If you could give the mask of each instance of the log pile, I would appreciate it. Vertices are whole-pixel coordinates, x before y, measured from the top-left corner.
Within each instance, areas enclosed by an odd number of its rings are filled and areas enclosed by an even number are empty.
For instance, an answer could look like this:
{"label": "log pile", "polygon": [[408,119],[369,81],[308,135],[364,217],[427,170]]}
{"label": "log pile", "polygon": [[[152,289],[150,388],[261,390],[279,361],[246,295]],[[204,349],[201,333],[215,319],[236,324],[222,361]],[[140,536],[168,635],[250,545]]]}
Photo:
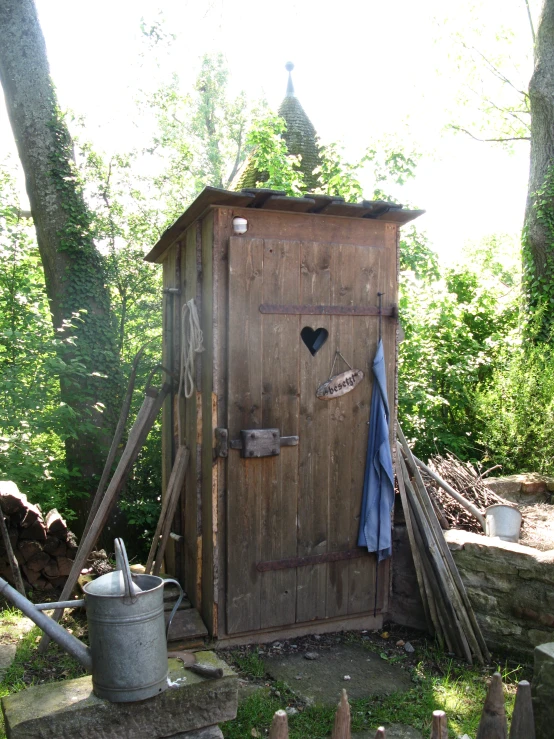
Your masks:
{"label": "log pile", "polygon": [[[445,457],[438,455],[432,456],[427,463],[429,468],[435,472],[446,482],[483,512],[488,506],[507,502],[494,493],[484,484],[483,479],[492,469],[480,474],[470,462],[462,462],[450,453]],[[445,521],[449,528],[461,529],[478,533],[483,533],[482,528],[474,516],[467,511],[454,500],[433,480],[423,473],[423,478],[435,504],[438,508],[441,525],[446,528],[441,519]]]}
{"label": "log pile", "polygon": [[[71,569],[77,548],[76,537],[69,531],[66,523],[56,509],[52,509],[44,517],[39,506],[28,501],[26,495],[20,492],[13,482],[3,482],[0,488],[0,507],[6,521],[8,533],[14,554],[20,566],[24,584],[38,590],[50,590],[62,587],[65,583]],[[5,545],[0,540],[0,575],[13,585],[14,580]]]}

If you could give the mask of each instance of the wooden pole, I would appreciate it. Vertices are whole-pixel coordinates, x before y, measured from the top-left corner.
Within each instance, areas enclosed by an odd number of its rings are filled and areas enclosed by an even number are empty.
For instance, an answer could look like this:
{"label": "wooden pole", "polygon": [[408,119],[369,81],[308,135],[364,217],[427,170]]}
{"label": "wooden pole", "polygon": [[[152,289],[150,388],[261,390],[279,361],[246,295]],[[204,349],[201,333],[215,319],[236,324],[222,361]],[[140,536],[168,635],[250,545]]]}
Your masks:
{"label": "wooden pole", "polygon": [[[410,470],[414,477],[415,485],[415,491],[433,534],[439,554],[443,558],[445,567],[449,575],[449,580],[452,584],[451,593],[462,628],[463,637],[469,642],[473,654],[480,663],[490,660],[490,655],[458,570],[432,506],[430,498],[415,460],[399,425],[397,431]],[[471,658],[467,661],[471,663]]]}
{"label": "wooden pole", "polygon": [[269,734],[269,739],[287,739],[289,738],[287,714],[284,710],[280,709],[274,715]]}
{"label": "wooden pole", "polygon": [[342,689],[341,696],[335,716],[334,726],[331,739],[351,739],[351,716],[347,693],[345,689]]}
{"label": "wooden pole", "polygon": [[507,726],[507,720],[505,710],[505,702],[501,676],[498,672],[493,675],[486,698],[477,733],[475,739],[507,739],[508,735]]}
{"label": "wooden pole", "polygon": [[133,361],[125,398],[123,402],[119,418],[106,461],[102,475],[95,494],[83,533],[81,539],[85,538],[95,517],[103,496],[116,456],[126,424],[131,404],[138,366],[141,356],[145,349],[146,345],[139,349]]}
{"label": "wooden pole", "polygon": [[[68,600],[78,580],[81,571],[101,532],[107,521],[120,492],[154,422],[170,388],[169,384],[165,384],[159,392],[152,391],[146,396],[129,435],[127,444],[93,521],[86,536],[82,539],[78,549],[69,575],[60,597],[60,601]],[[44,632],[38,649],[40,653],[45,653],[51,638]],[[52,619],[59,621],[63,613],[63,609],[56,609],[52,615]]]}
{"label": "wooden pole", "polygon": [[10,564],[10,565],[16,588],[22,596],[26,597],[25,591],[18,562],[14,554],[3,513],[0,508],[0,527],[2,536]]}
{"label": "wooden pole", "polygon": [[441,710],[437,710],[433,712],[432,729],[430,739],[448,739],[447,716],[445,712]]}
{"label": "wooden pole", "polygon": [[378,728],[376,733],[374,739],[386,739],[386,733],[385,728],[382,726]]}
{"label": "wooden pole", "polygon": [[[185,446],[181,446],[178,450],[166,493],[166,497],[168,501],[165,518],[160,527],[161,535],[161,539],[156,540],[152,543],[158,545],[153,568],[153,575],[159,575],[163,561],[165,550],[170,534],[173,520],[184,482],[189,460],[189,449]],[[151,572],[147,563],[146,573]]]}
{"label": "wooden pole", "polygon": [[536,736],[531,691],[531,686],[528,681],[524,680],[519,682],[516,695],[516,699],[510,729],[509,739],[535,739]]}

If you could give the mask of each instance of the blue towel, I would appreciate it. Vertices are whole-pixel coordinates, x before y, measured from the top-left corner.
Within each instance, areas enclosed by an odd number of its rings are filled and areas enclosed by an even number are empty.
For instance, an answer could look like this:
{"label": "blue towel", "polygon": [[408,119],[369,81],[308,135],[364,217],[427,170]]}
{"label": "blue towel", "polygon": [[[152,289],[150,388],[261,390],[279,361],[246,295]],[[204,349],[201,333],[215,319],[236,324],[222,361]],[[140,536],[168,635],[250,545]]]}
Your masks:
{"label": "blue towel", "polygon": [[382,340],[379,340],[373,364],[374,383],[371,403],[368,445],[358,541],[358,546],[366,546],[368,551],[377,553],[378,561],[388,558],[392,553],[391,530],[391,515],[394,498],[394,480],[389,435],[389,412],[386,383],[386,372]]}

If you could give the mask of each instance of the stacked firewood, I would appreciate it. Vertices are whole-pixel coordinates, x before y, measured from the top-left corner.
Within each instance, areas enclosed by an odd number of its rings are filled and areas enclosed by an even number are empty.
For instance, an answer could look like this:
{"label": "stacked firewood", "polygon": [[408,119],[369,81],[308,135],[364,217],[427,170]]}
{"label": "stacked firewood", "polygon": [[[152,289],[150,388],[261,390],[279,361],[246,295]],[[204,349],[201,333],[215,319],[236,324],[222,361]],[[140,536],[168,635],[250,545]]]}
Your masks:
{"label": "stacked firewood", "polygon": [[[482,479],[496,467],[483,472],[478,471],[470,462],[463,462],[448,452],[446,457],[436,455],[429,458],[428,467],[439,475],[446,482],[468,500],[473,503],[483,512],[488,506],[506,502],[487,487]],[[453,528],[482,533],[482,528],[477,519],[450,496],[432,479],[423,472],[422,474],[428,489],[438,509],[439,519],[444,528]],[[445,527],[441,518],[448,523]]]}
{"label": "stacked firewood", "polygon": [[[63,586],[71,569],[77,548],[77,540],[57,510],[53,509],[44,516],[39,506],[29,502],[25,494],[20,492],[15,484],[3,482],[0,491],[0,507],[6,521],[8,533],[14,554],[19,564],[25,585],[40,590],[49,590]],[[14,581],[5,544],[0,539],[0,575],[13,585]]]}

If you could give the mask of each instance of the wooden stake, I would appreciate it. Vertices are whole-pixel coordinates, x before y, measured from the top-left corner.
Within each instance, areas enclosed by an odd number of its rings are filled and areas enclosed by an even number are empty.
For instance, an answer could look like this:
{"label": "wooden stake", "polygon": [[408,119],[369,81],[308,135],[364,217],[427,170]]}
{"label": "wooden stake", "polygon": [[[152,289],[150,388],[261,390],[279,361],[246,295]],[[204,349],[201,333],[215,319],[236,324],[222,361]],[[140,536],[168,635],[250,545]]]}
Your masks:
{"label": "wooden stake", "polygon": [[345,689],[342,689],[341,696],[336,713],[335,718],[334,726],[331,739],[351,739],[351,716],[347,693]]}
{"label": "wooden stake", "polygon": [[519,682],[516,695],[516,699],[510,729],[509,739],[535,739],[536,736],[531,691],[531,686],[528,681],[524,680]]}
{"label": "wooden stake", "polygon": [[405,489],[403,471],[400,461],[401,455],[399,449],[396,458],[396,476],[406,523],[406,527],[409,540],[420,593],[426,620],[429,631],[433,633],[435,626],[433,615],[430,610],[426,594],[426,586],[420,552],[415,539],[413,524]]}
{"label": "wooden stake", "polygon": [[16,588],[21,595],[26,597],[25,591],[18,562],[14,554],[3,513],[0,508],[0,527],[3,540],[5,546]]}
{"label": "wooden stake", "polygon": [[386,733],[385,728],[381,726],[381,727],[378,728],[374,739],[386,739]]}
{"label": "wooden stake", "polygon": [[269,739],[288,739],[289,735],[288,728],[288,720],[286,712],[280,708],[274,715],[269,735]]}
{"label": "wooden stake", "polygon": [[82,539],[85,538],[95,517],[99,507],[112,469],[125,427],[127,421],[132,399],[135,381],[139,363],[141,356],[145,349],[146,345],[139,349],[133,361],[125,398],[122,405],[120,415],[104,467],[102,475],[95,494],[83,533]]}
{"label": "wooden stake", "polygon": [[[164,385],[159,392],[151,391],[145,398],[130,432],[127,444],[93,521],[86,536],[82,539],[78,549],[69,575],[60,597],[61,602],[69,599],[87,559],[109,517],[115,503],[132,467],[157,416],[170,387],[169,383]],[[44,632],[38,649],[40,653],[45,653],[51,638]],[[58,622],[63,614],[63,609],[56,609],[51,617]]]}
{"label": "wooden stake", "polygon": [[[400,442],[415,483],[415,492],[431,529],[438,552],[444,563],[444,567],[448,573],[448,580],[450,593],[461,627],[461,633],[470,646],[473,654],[480,663],[491,660],[488,649],[478,624],[462,580],[434,511],[426,488],[415,460],[399,425],[397,429]],[[467,660],[471,663],[471,657]]]}
{"label": "wooden stake", "polygon": [[448,739],[447,716],[445,712],[441,710],[437,710],[433,712],[432,729],[430,739]]}
{"label": "wooden stake", "polygon": [[173,520],[181,493],[188,465],[189,457],[189,449],[185,446],[181,446],[178,450],[168,484],[165,497],[167,502],[165,509],[165,515],[163,519],[161,514],[150,552],[146,567],[146,573],[149,574],[153,563],[153,574],[158,575],[161,569],[166,546],[170,535]]}
{"label": "wooden stake", "polygon": [[475,739],[507,739],[508,735],[505,708],[505,702],[501,676],[498,672],[493,675],[486,698],[477,733]]}

